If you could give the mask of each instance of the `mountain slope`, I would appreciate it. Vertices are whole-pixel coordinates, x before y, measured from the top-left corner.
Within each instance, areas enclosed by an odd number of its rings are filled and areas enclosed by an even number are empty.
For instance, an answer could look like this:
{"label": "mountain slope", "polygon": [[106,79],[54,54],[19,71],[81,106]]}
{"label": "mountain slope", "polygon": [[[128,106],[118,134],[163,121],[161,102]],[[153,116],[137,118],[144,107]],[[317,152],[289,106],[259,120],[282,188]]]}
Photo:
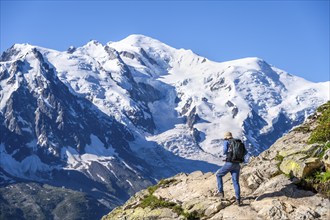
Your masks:
{"label": "mountain slope", "polygon": [[16,44],[1,55],[0,68],[0,182],[3,187],[23,180],[46,183],[55,187],[63,187],[86,193],[110,209],[121,204],[136,192],[162,178],[171,176],[180,172],[191,172],[195,170],[214,171],[221,162],[218,157],[221,153],[222,135],[227,129],[245,141],[251,154],[257,155],[266,149],[281,136],[295,125],[300,123],[321,104],[329,100],[329,82],[321,83],[313,83],[291,75],[270,65],[258,58],[250,58],[218,63],[197,55],[189,50],[175,49],[156,40],[142,35],[132,35],[118,42],[110,42],[104,45],[96,41],[91,41],[79,48],[72,47],[63,52],[26,44]]}
{"label": "mountain slope", "polygon": [[[129,147],[129,141],[133,140],[133,135],[120,123],[110,116],[106,115],[92,105],[87,99],[76,96],[58,79],[53,69],[44,59],[41,53],[37,49],[31,48],[22,60],[7,63],[9,71],[5,73],[1,86],[11,87],[15,89],[7,99],[1,115],[3,119],[1,127],[0,147],[1,153],[1,168],[6,172],[2,172],[4,177],[2,184],[9,182],[21,182],[16,178],[20,178],[42,182],[46,182],[56,187],[64,186],[76,190],[83,190],[100,200],[105,199],[104,205],[111,207],[119,204],[126,199],[137,189],[143,188],[150,184],[153,180],[146,164],[140,159],[136,157]],[[135,189],[131,188],[134,183]],[[9,179],[6,173],[10,174]],[[94,193],[95,189],[98,193]]]}
{"label": "mountain slope", "polygon": [[[167,95],[166,106],[170,108],[166,115],[158,115],[157,109],[163,107],[164,103],[154,102],[156,111],[152,112],[160,129],[165,125],[165,129],[159,131],[155,139],[164,139],[163,143],[168,141],[169,127],[179,126],[179,129],[172,129],[174,134],[181,130],[179,124],[177,115],[190,119],[189,115],[198,115],[200,120],[187,125],[198,130],[199,145],[204,151],[212,153],[217,152],[217,139],[227,130],[232,130],[236,136],[242,136],[251,144],[250,152],[257,154],[268,148],[282,134],[293,126],[302,122],[306,115],[311,114],[314,108],[329,99],[329,83],[312,83],[286,73],[257,58],[249,58],[219,63],[213,62],[182,49],[176,50],[155,40],[136,35],[129,37],[122,42],[109,44],[121,53],[133,53],[134,58],[124,56],[123,60],[140,73],[135,77],[145,81],[145,75],[152,73],[152,77],[147,77],[148,80],[156,79],[171,86],[173,92]],[[139,55],[139,51],[147,51],[148,58],[156,61],[161,60],[158,64],[151,64],[146,61],[142,69],[139,60],[143,60],[143,56]],[[181,155],[188,156],[183,148]],[[166,91],[172,90],[167,85]],[[313,109],[306,106],[314,106]],[[164,132],[165,137],[161,138]],[[170,121],[172,125],[168,125]],[[167,114],[174,111],[172,114]]]}

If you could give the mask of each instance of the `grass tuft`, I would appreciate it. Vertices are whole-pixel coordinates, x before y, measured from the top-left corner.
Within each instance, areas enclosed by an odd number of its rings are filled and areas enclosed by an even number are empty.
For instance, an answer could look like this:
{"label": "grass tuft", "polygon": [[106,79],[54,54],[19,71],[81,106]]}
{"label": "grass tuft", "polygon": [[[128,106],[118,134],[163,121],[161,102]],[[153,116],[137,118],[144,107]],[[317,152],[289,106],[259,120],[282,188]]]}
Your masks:
{"label": "grass tuft", "polygon": [[197,220],[201,218],[201,214],[195,211],[190,213],[185,211],[180,205],[174,202],[167,201],[161,198],[158,198],[152,194],[159,188],[162,187],[167,187],[171,184],[176,182],[178,180],[174,179],[161,179],[158,184],[153,186],[148,187],[148,189],[149,195],[145,196],[141,203],[140,203],[139,207],[144,208],[148,207],[152,209],[161,208],[168,208],[172,209],[172,211],[176,213],[180,216],[184,216],[186,220]]}
{"label": "grass tuft", "polygon": [[298,187],[315,192],[315,193],[319,193],[323,196],[330,199],[330,171],[323,172],[321,171],[316,171],[316,172],[309,176],[302,179],[298,185]]}

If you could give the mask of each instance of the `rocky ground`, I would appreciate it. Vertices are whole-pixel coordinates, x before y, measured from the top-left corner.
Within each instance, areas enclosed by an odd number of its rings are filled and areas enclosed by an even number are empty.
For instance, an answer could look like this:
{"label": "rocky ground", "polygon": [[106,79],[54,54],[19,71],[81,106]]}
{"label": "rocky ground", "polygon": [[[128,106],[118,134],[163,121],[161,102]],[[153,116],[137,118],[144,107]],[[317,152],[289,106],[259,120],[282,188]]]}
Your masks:
{"label": "rocky ground", "polygon": [[[197,171],[190,174],[181,173],[171,178],[161,180],[158,184],[138,193],[122,206],[115,209],[102,219],[185,219],[257,219],[330,219],[330,201],[327,193],[320,194],[306,189],[302,183],[306,177],[310,176],[316,171],[330,172],[325,170],[329,165],[329,143],[310,143],[310,137],[317,124],[318,113],[308,119],[304,125],[297,128],[278,140],[271,148],[254,158],[246,165],[242,165],[240,180],[242,195],[242,205],[238,207],[235,203],[234,191],[229,173],[224,178],[225,199],[221,199],[215,195],[216,189],[216,179],[214,173],[204,173]],[[328,185],[330,180],[325,180]]]}
{"label": "rocky ground", "polygon": [[[166,179],[171,183],[168,185],[162,185],[152,194],[160,201],[150,201],[155,203],[156,208],[151,206],[143,207],[143,201],[150,195],[148,190],[142,191],[129,200],[124,206],[116,209],[103,219],[207,219],[299,219],[329,219],[330,215],[329,210],[330,204],[328,199],[323,198],[319,195],[309,191],[300,190],[283,174],[277,176],[264,183],[253,192],[251,193],[249,188],[242,186],[243,205],[239,207],[234,204],[234,193],[229,174],[225,179],[225,199],[221,199],[215,196],[216,186],[216,180],[213,173],[204,173],[197,171],[189,175],[181,174],[175,176],[171,179]],[[165,201],[162,206],[161,201]]]}

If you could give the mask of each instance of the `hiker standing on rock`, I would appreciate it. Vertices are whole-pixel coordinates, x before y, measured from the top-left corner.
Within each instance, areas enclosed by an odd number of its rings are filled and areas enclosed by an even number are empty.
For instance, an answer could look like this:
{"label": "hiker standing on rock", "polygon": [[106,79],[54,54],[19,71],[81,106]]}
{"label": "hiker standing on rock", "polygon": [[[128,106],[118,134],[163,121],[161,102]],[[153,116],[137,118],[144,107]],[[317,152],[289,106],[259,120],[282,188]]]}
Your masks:
{"label": "hiker standing on rock", "polygon": [[232,180],[235,192],[236,199],[236,203],[239,207],[241,204],[240,190],[239,179],[240,167],[240,163],[244,161],[244,157],[247,152],[245,148],[243,143],[238,139],[234,139],[231,132],[226,132],[224,135],[224,147],[223,151],[225,156],[224,161],[226,161],[224,165],[215,173],[217,181],[217,187],[218,189],[217,194],[220,198],[224,198],[224,194],[222,177],[224,176],[229,172],[230,172],[232,176]]}

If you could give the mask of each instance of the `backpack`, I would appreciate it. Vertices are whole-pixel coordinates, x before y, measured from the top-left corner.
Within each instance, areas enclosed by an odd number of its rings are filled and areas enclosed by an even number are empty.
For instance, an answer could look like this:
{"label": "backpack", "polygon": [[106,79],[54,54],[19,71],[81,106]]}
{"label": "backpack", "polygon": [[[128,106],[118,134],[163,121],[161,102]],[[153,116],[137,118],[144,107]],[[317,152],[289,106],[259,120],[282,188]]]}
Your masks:
{"label": "backpack", "polygon": [[245,148],[245,146],[243,142],[239,139],[230,139],[229,141],[228,139],[229,145],[227,157],[227,160],[225,161],[232,162],[240,163],[244,162],[244,158],[247,152]]}

